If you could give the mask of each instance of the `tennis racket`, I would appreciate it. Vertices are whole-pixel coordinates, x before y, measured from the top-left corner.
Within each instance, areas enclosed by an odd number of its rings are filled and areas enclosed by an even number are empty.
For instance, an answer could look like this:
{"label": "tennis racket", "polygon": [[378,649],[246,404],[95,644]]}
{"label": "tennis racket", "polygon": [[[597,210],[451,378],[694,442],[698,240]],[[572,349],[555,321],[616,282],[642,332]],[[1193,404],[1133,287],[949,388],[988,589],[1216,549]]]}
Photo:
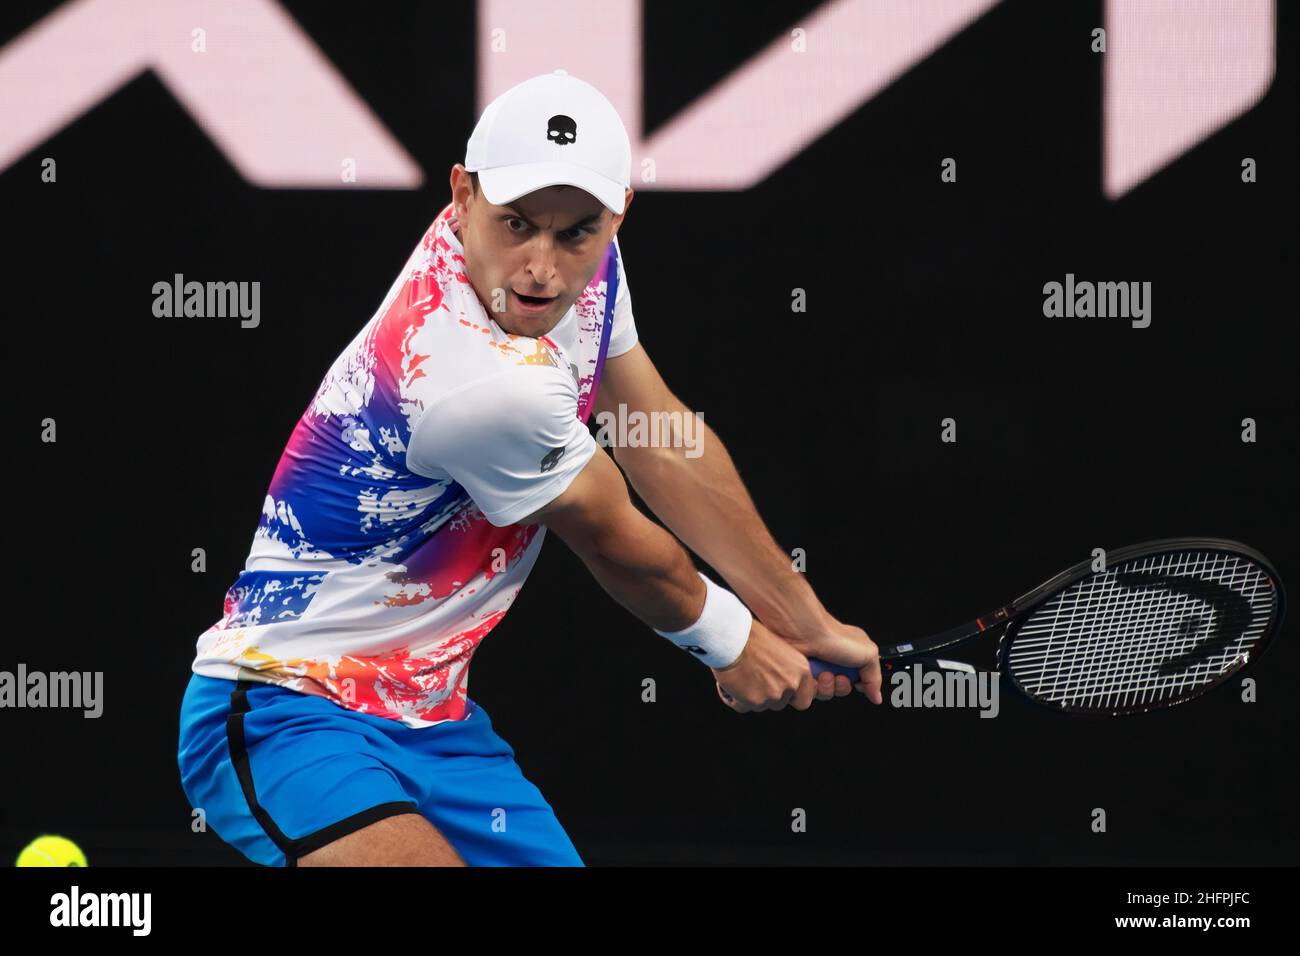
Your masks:
{"label": "tennis racket", "polygon": [[[1093,559],[1072,567],[1014,601],[963,626],[913,642],[879,646],[882,677],[919,662],[924,670],[979,672],[971,663],[935,656],[935,652],[999,633],[991,664],[1028,699],[1060,711],[1115,716],[1173,706],[1202,695],[1231,678],[1264,650],[1282,622],[1285,601],[1281,581],[1263,556],[1240,543],[1214,539],[1187,538],[1154,541],[1113,551],[1105,556],[1105,570],[1095,571]],[[814,677],[827,670],[859,681],[859,670],[810,659]]]}

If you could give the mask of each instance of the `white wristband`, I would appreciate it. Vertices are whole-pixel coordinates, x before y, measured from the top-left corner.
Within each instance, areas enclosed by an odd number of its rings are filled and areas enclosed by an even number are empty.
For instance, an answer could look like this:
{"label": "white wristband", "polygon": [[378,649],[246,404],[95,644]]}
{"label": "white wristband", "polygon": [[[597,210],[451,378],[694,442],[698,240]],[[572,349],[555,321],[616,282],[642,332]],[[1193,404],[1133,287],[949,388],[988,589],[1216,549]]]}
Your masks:
{"label": "white wristband", "polygon": [[655,629],[657,633],[668,639],[679,647],[695,655],[711,668],[723,668],[735,662],[746,645],[752,624],[752,613],[732,592],[716,584],[703,573],[697,572],[706,585],[706,600],[700,616],[695,623],[682,630],[668,632]]}

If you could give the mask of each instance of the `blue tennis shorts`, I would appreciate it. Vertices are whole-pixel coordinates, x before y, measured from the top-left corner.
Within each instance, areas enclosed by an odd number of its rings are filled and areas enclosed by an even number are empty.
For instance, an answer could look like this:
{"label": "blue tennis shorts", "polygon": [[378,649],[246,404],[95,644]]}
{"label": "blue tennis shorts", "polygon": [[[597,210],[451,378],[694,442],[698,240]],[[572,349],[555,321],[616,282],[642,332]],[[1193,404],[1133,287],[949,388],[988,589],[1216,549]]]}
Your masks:
{"label": "blue tennis shorts", "polygon": [[385,817],[415,811],[428,819],[470,865],[529,866],[583,866],[582,860],[539,789],[522,775],[511,746],[495,733],[487,713],[471,699],[468,717],[417,729],[393,720],[350,711],[326,699],[263,683],[217,679],[192,673],[182,704],[178,756],[182,785],[192,807],[203,809],[208,826],[253,862],[271,866],[294,866],[301,856]]}

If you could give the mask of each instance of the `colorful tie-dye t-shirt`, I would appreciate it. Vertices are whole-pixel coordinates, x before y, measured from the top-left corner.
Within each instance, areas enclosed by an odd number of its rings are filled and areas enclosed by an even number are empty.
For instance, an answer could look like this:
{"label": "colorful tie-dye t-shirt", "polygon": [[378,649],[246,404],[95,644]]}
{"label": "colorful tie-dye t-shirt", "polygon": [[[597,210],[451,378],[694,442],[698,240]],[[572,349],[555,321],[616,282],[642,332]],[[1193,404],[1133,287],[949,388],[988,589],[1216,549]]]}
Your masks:
{"label": "colorful tie-dye t-shirt", "polygon": [[451,205],[431,225],[377,312],[333,364],[291,435],[274,474],[244,569],[226,595],[223,617],[199,637],[193,672],[213,677],[267,682],[328,698],[341,706],[423,727],[468,716],[468,665],[478,644],[505,615],[536,560],[545,534],[545,526],[516,524],[561,494],[597,450],[587,424],[604,360],[627,351],[637,343],[630,298],[617,241],[611,242],[591,283],[549,335],[534,338],[507,333],[489,316],[471,287]]}

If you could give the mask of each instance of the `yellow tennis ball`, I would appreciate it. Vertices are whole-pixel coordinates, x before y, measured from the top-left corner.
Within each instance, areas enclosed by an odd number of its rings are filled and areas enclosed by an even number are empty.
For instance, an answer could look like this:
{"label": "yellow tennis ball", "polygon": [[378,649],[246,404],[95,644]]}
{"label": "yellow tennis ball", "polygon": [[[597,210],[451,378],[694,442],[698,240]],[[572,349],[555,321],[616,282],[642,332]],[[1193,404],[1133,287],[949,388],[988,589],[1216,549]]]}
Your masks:
{"label": "yellow tennis ball", "polygon": [[16,862],[17,867],[87,867],[88,863],[82,850],[72,841],[58,835],[43,835],[33,841],[21,851]]}

